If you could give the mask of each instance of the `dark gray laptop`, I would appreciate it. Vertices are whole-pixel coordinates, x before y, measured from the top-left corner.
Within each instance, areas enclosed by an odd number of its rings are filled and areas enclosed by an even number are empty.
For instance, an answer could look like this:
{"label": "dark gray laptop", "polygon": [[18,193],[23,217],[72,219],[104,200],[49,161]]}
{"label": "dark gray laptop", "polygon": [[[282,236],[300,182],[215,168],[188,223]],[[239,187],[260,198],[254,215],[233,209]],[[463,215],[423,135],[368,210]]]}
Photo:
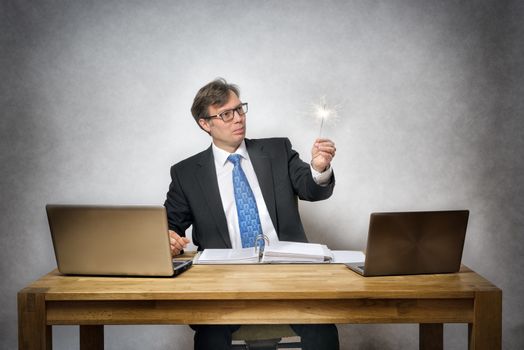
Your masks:
{"label": "dark gray laptop", "polygon": [[95,275],[150,276],[176,276],[191,266],[191,260],[181,261],[173,261],[170,250],[166,212],[164,206],[111,206],[77,205],[47,205],[46,207],[55,253],[58,269],[62,274]]}
{"label": "dark gray laptop", "polygon": [[407,212],[371,213],[365,258],[365,262],[346,264],[350,269],[364,276],[374,276],[420,274],[451,273],[459,271],[460,267],[469,214],[469,210],[454,210],[450,211],[429,211]]}

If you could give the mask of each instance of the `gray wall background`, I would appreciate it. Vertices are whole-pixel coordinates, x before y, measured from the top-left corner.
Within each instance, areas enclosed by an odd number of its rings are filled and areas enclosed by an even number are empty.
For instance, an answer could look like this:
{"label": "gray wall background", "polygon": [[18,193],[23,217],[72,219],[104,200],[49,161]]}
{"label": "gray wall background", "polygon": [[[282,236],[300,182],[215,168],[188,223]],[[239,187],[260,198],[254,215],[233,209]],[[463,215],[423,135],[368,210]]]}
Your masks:
{"label": "gray wall background", "polygon": [[[306,161],[311,144],[318,135],[319,123],[310,116],[311,104],[325,94],[329,101],[340,104],[340,119],[327,125],[323,134],[336,141],[338,150],[334,163],[338,183],[333,197],[322,203],[302,203],[303,219],[310,239],[337,249],[364,249],[370,211],[469,208],[471,213],[463,262],[503,289],[503,342],[505,350],[524,348],[523,261],[523,111],[523,2],[513,1],[54,1],[2,0],[0,9],[1,193],[0,212],[1,248],[0,349],[15,349],[17,342],[16,292],[56,266],[44,209],[46,203],[162,204],[167,190],[170,165],[207,147],[211,140],[192,121],[189,110],[196,89],[219,75],[240,85],[243,99],[249,102],[248,137],[288,136]],[[192,349],[192,332],[186,326],[107,326],[106,339],[107,349]],[[418,345],[416,325],[340,325],[342,349],[415,349]],[[79,335],[74,327],[54,327],[54,349],[76,348]],[[465,349],[467,328],[464,324],[445,326],[447,349]]]}

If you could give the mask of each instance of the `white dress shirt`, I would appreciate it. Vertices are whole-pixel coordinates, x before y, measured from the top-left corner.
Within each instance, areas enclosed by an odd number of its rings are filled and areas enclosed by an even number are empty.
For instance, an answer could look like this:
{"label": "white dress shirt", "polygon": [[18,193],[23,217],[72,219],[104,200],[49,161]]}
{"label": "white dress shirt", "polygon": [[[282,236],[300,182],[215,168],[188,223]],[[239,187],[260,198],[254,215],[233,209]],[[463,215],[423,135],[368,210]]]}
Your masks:
{"label": "white dress shirt", "polygon": [[[233,164],[226,159],[231,154],[219,148],[213,144],[212,146],[218,182],[219,190],[226,219],[232,248],[236,249],[242,247],[241,237],[239,228],[237,212],[232,179]],[[247,151],[244,140],[235,152],[241,156],[240,163],[255,197],[262,229],[264,235],[266,235],[270,242],[277,242],[278,238],[261,191],[258,180]],[[325,171],[320,173],[311,168],[314,181],[320,185],[324,185],[328,183],[331,177],[332,171],[331,167]]]}

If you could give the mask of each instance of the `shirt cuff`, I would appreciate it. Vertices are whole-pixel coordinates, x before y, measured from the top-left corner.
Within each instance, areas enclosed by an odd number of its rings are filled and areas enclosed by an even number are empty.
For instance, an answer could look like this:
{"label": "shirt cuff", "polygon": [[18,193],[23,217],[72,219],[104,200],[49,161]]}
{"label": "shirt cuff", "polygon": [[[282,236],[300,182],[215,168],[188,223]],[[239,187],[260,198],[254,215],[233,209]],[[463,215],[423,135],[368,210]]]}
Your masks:
{"label": "shirt cuff", "polygon": [[327,186],[330,182],[333,171],[331,166],[330,166],[323,172],[319,172],[317,171],[310,165],[311,170],[313,179],[315,183],[321,186]]}

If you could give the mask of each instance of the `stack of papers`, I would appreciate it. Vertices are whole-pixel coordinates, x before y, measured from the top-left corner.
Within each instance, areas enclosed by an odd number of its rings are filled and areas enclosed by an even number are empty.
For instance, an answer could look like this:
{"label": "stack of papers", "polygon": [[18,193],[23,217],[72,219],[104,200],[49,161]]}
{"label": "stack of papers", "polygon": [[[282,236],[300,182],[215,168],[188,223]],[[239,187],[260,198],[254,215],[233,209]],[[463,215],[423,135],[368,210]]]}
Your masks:
{"label": "stack of papers", "polygon": [[259,254],[255,252],[255,248],[242,248],[240,249],[205,249],[196,259],[195,263],[202,264],[240,264],[259,263]]}
{"label": "stack of papers", "polygon": [[265,263],[278,262],[283,262],[288,263],[292,262],[309,263],[321,263],[333,260],[333,255],[329,249],[324,245],[309,243],[279,241],[265,247],[264,253],[261,262]]}
{"label": "stack of papers", "polygon": [[364,263],[365,261],[365,255],[362,251],[344,250],[333,250],[332,252],[334,257],[333,262],[334,263],[344,263],[342,264],[351,263]]}
{"label": "stack of papers", "polygon": [[366,256],[360,251],[351,251],[331,250],[326,246],[322,244],[280,241],[266,245],[262,257],[255,250],[255,248],[227,249],[206,249],[195,257],[194,264],[245,264],[268,263],[347,263],[364,262]]}

